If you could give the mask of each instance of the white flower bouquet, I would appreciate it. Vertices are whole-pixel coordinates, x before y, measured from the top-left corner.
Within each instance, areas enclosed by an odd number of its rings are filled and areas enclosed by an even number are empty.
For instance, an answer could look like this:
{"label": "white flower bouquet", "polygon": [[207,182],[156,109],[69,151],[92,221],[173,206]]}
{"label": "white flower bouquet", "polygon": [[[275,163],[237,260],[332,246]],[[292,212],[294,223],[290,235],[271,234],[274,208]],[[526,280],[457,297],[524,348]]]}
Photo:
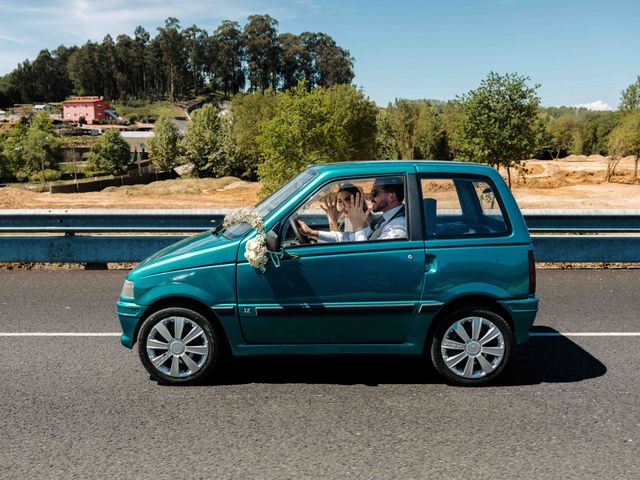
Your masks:
{"label": "white flower bouquet", "polygon": [[223,227],[227,228],[236,224],[247,223],[257,232],[257,236],[246,243],[245,256],[252,266],[264,273],[269,259],[269,253],[266,246],[266,239],[264,222],[262,218],[253,207],[248,207],[235,210],[224,218]]}

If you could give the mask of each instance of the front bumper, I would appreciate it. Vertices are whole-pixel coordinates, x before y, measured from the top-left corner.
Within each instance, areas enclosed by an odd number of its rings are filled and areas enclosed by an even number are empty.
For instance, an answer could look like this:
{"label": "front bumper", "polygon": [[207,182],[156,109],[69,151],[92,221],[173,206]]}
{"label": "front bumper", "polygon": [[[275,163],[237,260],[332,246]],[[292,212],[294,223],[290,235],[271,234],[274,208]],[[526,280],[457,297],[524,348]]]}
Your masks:
{"label": "front bumper", "polygon": [[533,296],[526,299],[510,300],[502,300],[498,302],[501,305],[508,311],[513,321],[516,343],[522,343],[528,340],[530,328],[534,322],[538,309],[539,299]]}
{"label": "front bumper", "polygon": [[132,348],[135,342],[135,336],[137,327],[146,307],[131,302],[126,299],[120,298],[116,305],[118,318],[123,332],[120,339],[122,345],[128,348]]}

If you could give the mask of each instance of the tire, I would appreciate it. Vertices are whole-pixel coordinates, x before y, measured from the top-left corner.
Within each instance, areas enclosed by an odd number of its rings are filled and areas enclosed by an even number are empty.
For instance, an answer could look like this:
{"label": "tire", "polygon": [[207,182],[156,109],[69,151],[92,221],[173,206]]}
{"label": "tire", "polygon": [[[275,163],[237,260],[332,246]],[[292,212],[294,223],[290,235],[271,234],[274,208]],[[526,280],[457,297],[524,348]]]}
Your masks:
{"label": "tire", "polygon": [[219,367],[222,350],[222,342],[209,321],[201,313],[185,308],[175,307],[160,310],[149,316],[141,326],[138,336],[138,353],[141,361],[153,379],[168,385],[191,385],[196,384],[208,377]]}
{"label": "tire", "polygon": [[470,307],[454,311],[442,320],[437,326],[431,341],[430,349],[431,359],[436,370],[449,384],[463,386],[482,386],[494,381],[502,374],[509,362],[514,343],[514,335],[508,323],[499,315],[485,308]]}

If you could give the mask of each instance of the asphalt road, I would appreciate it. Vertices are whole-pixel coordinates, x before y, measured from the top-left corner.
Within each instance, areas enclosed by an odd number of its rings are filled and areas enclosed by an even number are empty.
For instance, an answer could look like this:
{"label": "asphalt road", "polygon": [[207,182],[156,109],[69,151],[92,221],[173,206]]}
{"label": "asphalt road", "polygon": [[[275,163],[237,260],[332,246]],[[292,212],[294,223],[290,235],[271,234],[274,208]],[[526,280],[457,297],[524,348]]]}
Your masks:
{"label": "asphalt road", "polygon": [[[164,387],[150,381],[134,353],[120,346],[116,337],[0,337],[0,478],[205,478],[209,479],[328,478],[448,478],[640,478],[640,336],[536,337],[516,351],[512,367],[501,385],[479,389],[447,387],[419,359],[386,357],[277,358],[242,360],[231,367],[224,384],[185,388]],[[0,271],[0,332],[118,332],[113,305],[126,272],[66,271]],[[541,310],[537,322],[539,332],[640,332],[640,270],[538,271]]]}

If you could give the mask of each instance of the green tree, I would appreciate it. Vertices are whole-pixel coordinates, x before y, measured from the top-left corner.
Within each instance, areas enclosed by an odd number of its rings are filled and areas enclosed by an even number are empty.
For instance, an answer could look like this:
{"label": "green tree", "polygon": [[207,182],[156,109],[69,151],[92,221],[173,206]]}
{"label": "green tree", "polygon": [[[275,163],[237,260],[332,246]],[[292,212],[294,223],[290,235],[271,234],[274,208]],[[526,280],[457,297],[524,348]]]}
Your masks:
{"label": "green tree", "polygon": [[130,147],[117,130],[108,130],[102,137],[99,143],[92,148],[89,156],[85,172],[92,175],[107,174],[118,175],[124,173],[125,168],[131,157]]}
{"label": "green tree", "polygon": [[[219,158],[215,161],[220,167],[220,176],[233,176],[255,180],[257,179],[257,165],[255,165],[255,170],[250,158],[242,151],[237,146],[234,140],[233,133],[233,125],[232,116],[227,114],[220,118],[220,146],[215,155]],[[249,172],[253,172],[250,176]]]}
{"label": "green tree", "polygon": [[0,179],[5,179],[9,178],[10,174],[10,170],[9,161],[5,153],[5,148],[6,138],[4,134],[0,134]]}
{"label": "green tree", "polygon": [[511,186],[511,168],[520,165],[520,161],[527,158],[536,150],[536,132],[535,125],[539,102],[537,91],[538,86],[530,87],[526,84],[530,78],[521,76],[515,73],[503,75],[491,72],[478,88],[469,92],[458,99],[460,103],[459,129],[457,150],[461,160],[486,163],[496,167],[504,167],[507,172],[509,186]]}
{"label": "green tree", "polygon": [[48,114],[44,112],[40,112],[31,118],[31,128],[47,133],[54,133],[55,128],[53,122]]}
{"label": "green tree", "polygon": [[178,128],[169,117],[161,116],[156,123],[153,130],[154,136],[150,139],[149,144],[150,154],[153,165],[160,171],[168,170],[179,164],[180,151],[179,147],[180,133]]}
{"label": "green tree", "polygon": [[353,66],[353,59],[348,51],[338,46],[332,37],[324,33],[318,32],[303,32],[299,37],[300,42],[304,45],[304,50],[300,55],[301,68],[309,89],[318,86],[329,87],[338,84],[349,84],[354,77]]}
{"label": "green tree", "polygon": [[378,114],[376,120],[376,159],[396,160],[400,158],[396,145],[393,129],[388,111],[389,110],[381,110]]}
{"label": "green tree", "polygon": [[201,108],[193,113],[191,121],[187,126],[184,137],[180,141],[182,153],[182,161],[193,164],[193,174],[199,177],[217,177],[224,173],[223,165],[220,165],[220,158],[219,151],[221,147],[221,142],[220,121],[217,108],[210,104],[206,104]]}
{"label": "green tree", "polygon": [[24,142],[29,132],[30,125],[27,117],[22,117],[21,120],[14,124],[10,129],[4,143],[4,154],[7,165],[7,169],[9,176],[15,177],[21,181],[27,178],[29,174],[19,175],[22,167],[25,162],[25,149]]}
{"label": "green tree", "polygon": [[264,161],[259,165],[258,172],[263,185],[262,194],[270,193],[310,164],[372,158],[375,153],[376,116],[377,108],[361,91],[352,86],[340,85],[327,89],[320,87],[308,92],[305,84],[301,82],[298,86],[284,93],[279,93],[275,116],[261,124],[261,133],[258,139]]}
{"label": "green tree", "polygon": [[534,158],[544,159],[552,156],[551,152],[553,148],[553,141],[548,129],[548,126],[552,118],[550,114],[544,109],[539,109],[535,123],[536,141],[535,139],[536,150],[534,154]]}
{"label": "green tree", "polygon": [[217,83],[221,85],[225,94],[233,94],[237,93],[245,87],[245,77],[242,62],[244,54],[244,48],[242,40],[242,34],[238,22],[223,21],[214,33],[210,45],[209,60],[209,70],[212,72]]}
{"label": "green tree", "polygon": [[615,169],[621,158],[628,156],[633,156],[634,160],[634,179],[638,179],[638,162],[640,158],[640,110],[636,110],[625,116],[618,125],[612,132],[609,141],[609,147],[610,159],[607,170],[606,181],[610,181]]}
{"label": "green tree", "polygon": [[369,160],[375,157],[376,147],[375,143],[377,107],[374,102],[367,98],[362,91],[354,86],[345,84],[337,84],[320,90],[329,112],[329,123],[327,127],[327,144],[331,150],[332,161],[348,161]]}
{"label": "green tree", "polygon": [[599,154],[604,155],[608,155],[609,138],[610,134],[620,121],[621,116],[621,112],[601,111],[580,111],[577,116],[578,126],[574,150],[578,153],[585,155]]}
{"label": "green tree", "polygon": [[258,141],[258,127],[264,122],[273,118],[276,112],[276,104],[278,97],[271,89],[243,94],[239,94],[233,97],[229,110],[230,129],[228,142],[232,142],[237,155],[241,156],[245,169],[240,176],[252,180],[258,180],[258,166],[263,160],[260,145]]}
{"label": "green tree", "polygon": [[[53,179],[53,175],[50,174],[48,179],[46,170],[56,170],[57,164],[61,157],[60,141],[56,135],[32,127],[22,143],[23,149],[23,163],[20,173],[25,177],[31,177],[38,176],[41,180],[43,184],[49,179]],[[36,181],[36,178],[31,179]]]}
{"label": "green tree", "polygon": [[635,82],[628,86],[626,89],[621,92],[621,97],[619,107],[620,110],[627,111],[634,110],[640,108],[640,76],[638,76]]}
{"label": "green tree", "polygon": [[562,152],[569,153],[572,148],[574,147],[578,126],[575,115],[569,114],[564,114],[556,118],[550,118],[547,128],[549,134],[550,140],[549,148],[551,155],[554,160],[558,159]]}
{"label": "green tree", "polygon": [[56,173],[42,174],[46,170],[55,170],[61,157],[60,140],[54,131],[52,122],[44,112],[30,118],[23,117],[19,122],[12,126],[4,143],[5,170],[7,175],[13,176],[21,181],[40,173],[39,178],[44,184],[45,179],[54,177]]}
{"label": "green tree", "polygon": [[88,41],[71,55],[68,60],[67,69],[68,74],[74,86],[75,93],[82,95],[86,95],[103,94],[103,83],[100,74],[102,67],[100,63],[99,47],[97,43]]}
{"label": "green tree", "polygon": [[248,72],[248,77],[252,90],[263,90],[268,88],[277,89],[280,57],[280,45],[278,41],[277,27],[278,21],[268,15],[250,15],[243,31],[243,40]]}
{"label": "green tree", "polygon": [[194,95],[198,95],[204,84],[205,76],[205,72],[207,68],[207,58],[209,43],[209,38],[206,31],[194,25],[182,31],[182,33],[187,54],[187,69],[189,74],[191,86],[193,90]]}
{"label": "green tree", "polygon": [[179,31],[180,27],[179,20],[173,17],[170,17],[165,20],[165,24],[164,28],[158,28],[158,35],[156,39],[162,53],[162,57],[163,67],[168,80],[168,91],[169,97],[173,102],[182,92],[184,87],[184,83],[183,79],[186,74],[187,56],[184,43],[184,38]]}
{"label": "green tree", "polygon": [[441,119],[441,123],[446,141],[447,149],[447,159],[453,159],[459,156],[456,148],[459,143],[459,129],[460,103],[454,100],[446,102],[443,107]]}
{"label": "green tree", "polygon": [[449,156],[445,129],[442,120],[441,108],[426,100],[410,100],[400,99],[389,105],[385,112],[380,115],[380,128],[378,138],[379,145],[386,145],[383,149],[383,158],[391,157],[405,159],[445,159]]}
{"label": "green tree", "polygon": [[434,159],[443,160],[449,158],[449,154],[445,130],[443,125],[440,111],[438,107],[427,101],[423,101],[419,103],[416,137],[417,158],[424,159]]}
{"label": "green tree", "polygon": [[305,53],[305,46],[299,36],[289,33],[282,33],[278,38],[281,53],[280,64],[280,71],[281,89],[286,90],[295,87],[299,81],[304,80],[304,72],[302,64]]}
{"label": "green tree", "polygon": [[400,99],[391,104],[387,107],[387,115],[391,128],[397,151],[400,159],[415,159],[416,157],[418,130],[419,105],[416,101]]}
{"label": "green tree", "polygon": [[0,108],[10,107],[17,103],[20,103],[21,101],[20,95],[17,87],[15,83],[15,76],[14,72],[13,72],[0,77]]}

